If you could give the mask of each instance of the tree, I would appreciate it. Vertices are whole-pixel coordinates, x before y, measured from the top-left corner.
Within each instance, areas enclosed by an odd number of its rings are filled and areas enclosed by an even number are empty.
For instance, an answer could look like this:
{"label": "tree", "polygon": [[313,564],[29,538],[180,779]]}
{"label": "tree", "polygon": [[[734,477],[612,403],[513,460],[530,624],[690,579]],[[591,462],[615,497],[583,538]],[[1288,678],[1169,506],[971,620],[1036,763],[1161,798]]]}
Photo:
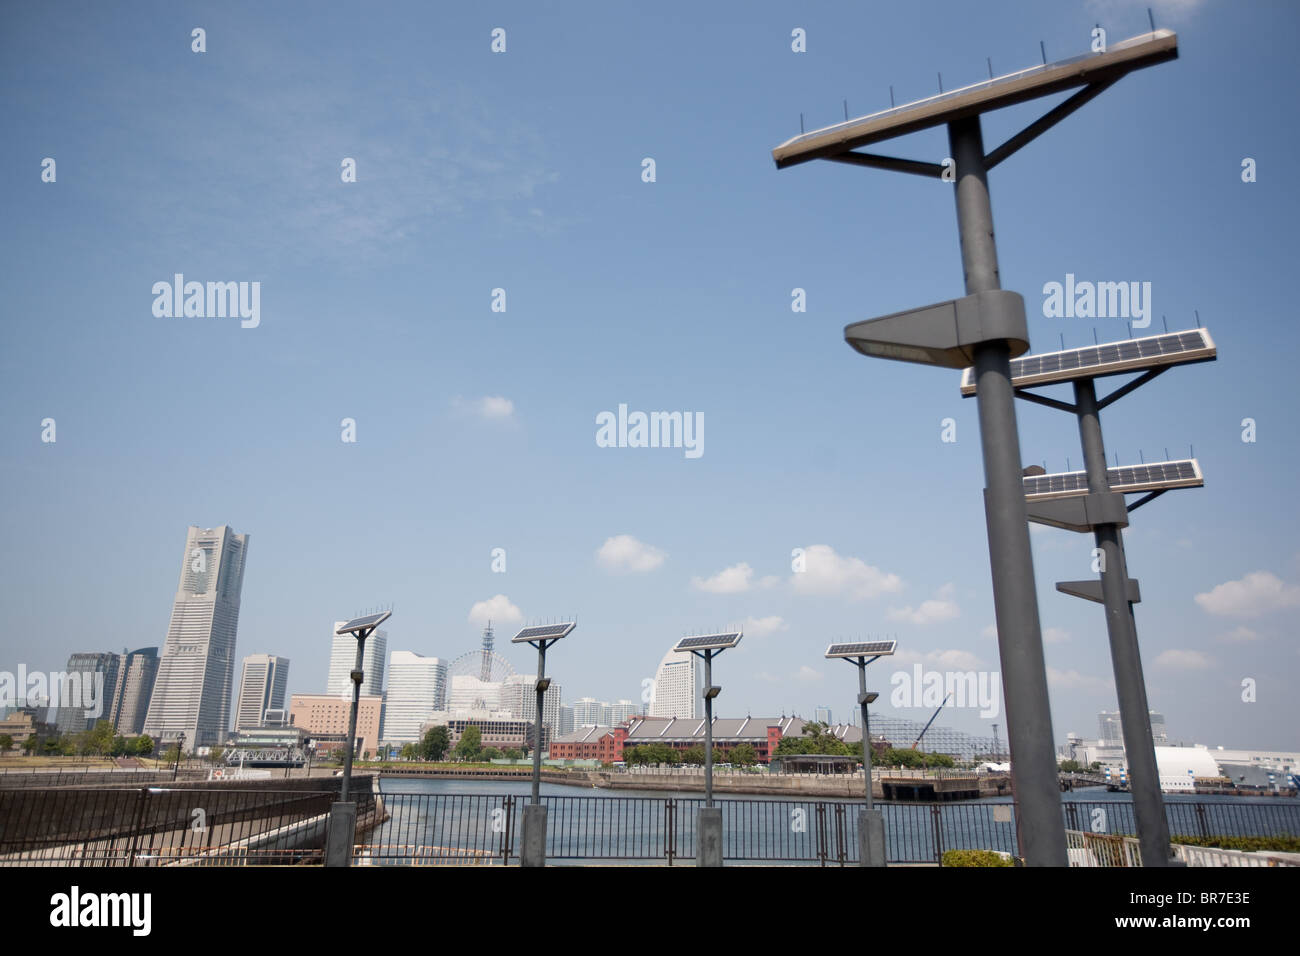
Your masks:
{"label": "tree", "polygon": [[224,749],[218,746],[214,746],[210,748],[209,755],[209,760],[214,763],[220,762],[224,753]]}
{"label": "tree", "polygon": [[411,743],[406,743],[401,749],[399,753],[400,758],[404,760],[411,760],[415,758],[417,754],[417,749],[415,745]]}
{"label": "tree", "polygon": [[[688,765],[702,765],[705,761],[705,751],[702,745],[697,744],[691,746],[681,753],[681,763]],[[715,752],[715,761],[718,755]]]}
{"label": "tree", "polygon": [[448,727],[439,725],[431,728],[426,732],[419,749],[419,756],[426,760],[433,761],[440,761],[444,759],[450,746],[450,732]]}
{"label": "tree", "polygon": [[99,720],[94,727],[79,736],[80,749],[85,753],[103,756],[111,752],[115,730],[111,722],[107,720]]}
{"label": "tree", "polygon": [[162,756],[163,761],[168,764],[173,764],[177,763],[180,757],[180,749],[178,744],[172,743]]}
{"label": "tree", "polygon": [[477,726],[471,725],[465,729],[460,740],[456,745],[455,752],[458,758],[462,760],[471,760],[477,757],[481,748],[481,731]]}
{"label": "tree", "polygon": [[21,748],[29,755],[36,750],[39,744],[37,737],[33,734],[24,741]]}
{"label": "tree", "polygon": [[7,752],[13,747],[13,739],[11,735],[7,734],[0,734],[0,756]]}
{"label": "tree", "polygon": [[729,756],[732,763],[747,767],[756,764],[758,761],[757,755],[752,746],[747,743],[741,743],[732,749]]}
{"label": "tree", "polygon": [[143,734],[134,741],[134,753],[139,756],[146,756],[153,753],[155,747],[155,743],[152,737],[146,734]]}
{"label": "tree", "polygon": [[1076,773],[1081,771],[1082,769],[1081,765],[1075,760],[1071,759],[1060,762],[1059,768],[1062,772],[1071,773]]}
{"label": "tree", "polygon": [[521,751],[516,748],[507,748],[503,753],[503,755],[506,759],[515,760],[521,759],[522,755]]}
{"label": "tree", "polygon": [[126,738],[119,734],[114,737],[111,743],[110,750],[111,756],[118,757],[125,755],[128,749],[128,742]]}
{"label": "tree", "polygon": [[483,749],[480,755],[480,759],[487,761],[501,758],[501,751],[494,747],[488,747]]}

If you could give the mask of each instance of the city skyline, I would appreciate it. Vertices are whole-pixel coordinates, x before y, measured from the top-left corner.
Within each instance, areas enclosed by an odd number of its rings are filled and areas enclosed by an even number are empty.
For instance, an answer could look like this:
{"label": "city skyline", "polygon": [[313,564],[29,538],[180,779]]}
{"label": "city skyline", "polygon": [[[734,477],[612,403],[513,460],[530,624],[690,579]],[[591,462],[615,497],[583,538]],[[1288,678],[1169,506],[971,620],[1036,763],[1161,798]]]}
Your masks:
{"label": "city skyline", "polygon": [[[32,83],[0,93],[0,112],[20,147],[2,156],[9,313],[2,335],[8,494],[0,591],[11,626],[0,637],[0,669],[61,669],[72,654],[159,645],[162,686],[175,686],[169,612],[178,529],[224,522],[259,538],[241,598],[238,648],[292,658],[291,692],[329,688],[329,625],[362,606],[393,602],[388,646],[454,660],[490,618],[503,634],[527,621],[575,613],[582,626],[547,657],[548,672],[574,696],[640,700],[668,646],[685,634],[743,627],[747,640],[715,665],[718,714],[853,713],[854,675],[822,659],[829,641],[897,637],[899,654],[869,673],[882,715],[925,722],[935,710],[922,692],[894,695],[896,674],[998,673],[976,403],[960,398],[959,375],[864,360],[843,342],[847,323],[960,295],[962,278],[950,183],[821,163],[777,173],[770,150],[795,134],[937,93],[1008,71],[1087,52],[1098,20],[1114,42],[1149,30],[1145,3],[1040,4],[998,0],[980,6],[802,9],[762,2],[679,12],[589,6],[570,16],[526,7],[502,13],[509,49],[493,54],[486,14],[396,2],[357,19],[334,10],[307,18],[245,4],[203,11],[207,52],[190,50],[191,12],[129,20],[90,3],[12,11],[0,40],[7,65]],[[1294,508],[1293,375],[1289,161],[1300,130],[1257,120],[1296,86],[1293,8],[1155,3],[1156,26],[1179,32],[1179,60],[1129,77],[989,173],[1003,286],[1024,296],[1034,353],[1205,324],[1220,358],[1161,378],[1103,414],[1108,452],[1123,464],[1196,454],[1206,485],[1144,506],[1124,535],[1149,702],[1180,741],[1280,749],[1295,746],[1293,611],[1300,606],[1300,521]],[[1035,525],[1031,537],[1055,739],[1093,732],[1099,711],[1117,708],[1104,620],[1098,608],[1053,589],[1091,574],[1091,541]],[[1077,429],[1052,408],[1018,408],[1023,462],[1057,472],[1082,466]],[[1057,310],[1053,288],[1136,282],[1147,327]],[[177,276],[257,306],[257,320],[156,307]],[[944,710],[938,722],[981,737],[1006,720],[969,704]],[[1040,113],[1025,104],[987,117],[986,142],[1001,143]],[[940,164],[950,148],[941,130],[900,141],[899,154]],[[107,512],[117,517],[109,555],[86,560],[86,530]],[[680,442],[640,445],[637,415]],[[527,650],[500,648],[518,674],[536,670]],[[1212,117],[1203,149],[1185,144]]]}

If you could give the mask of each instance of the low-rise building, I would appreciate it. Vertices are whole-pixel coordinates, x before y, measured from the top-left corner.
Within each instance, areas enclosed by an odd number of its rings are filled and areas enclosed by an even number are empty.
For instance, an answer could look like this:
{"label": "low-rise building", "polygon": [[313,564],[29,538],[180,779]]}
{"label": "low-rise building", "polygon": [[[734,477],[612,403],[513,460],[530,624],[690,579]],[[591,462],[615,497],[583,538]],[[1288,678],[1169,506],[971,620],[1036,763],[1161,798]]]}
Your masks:
{"label": "low-rise building", "polygon": [[[347,740],[351,701],[335,694],[293,694],[291,699],[289,720],[291,727],[304,729],[320,755],[342,748]],[[382,697],[378,695],[362,695],[359,700],[354,755],[376,752],[379,743]]]}
{"label": "low-rise building", "polygon": [[623,745],[628,733],[627,727],[592,726],[580,728],[571,733],[556,737],[550,744],[548,757],[553,760],[595,760],[612,763],[623,760]]}

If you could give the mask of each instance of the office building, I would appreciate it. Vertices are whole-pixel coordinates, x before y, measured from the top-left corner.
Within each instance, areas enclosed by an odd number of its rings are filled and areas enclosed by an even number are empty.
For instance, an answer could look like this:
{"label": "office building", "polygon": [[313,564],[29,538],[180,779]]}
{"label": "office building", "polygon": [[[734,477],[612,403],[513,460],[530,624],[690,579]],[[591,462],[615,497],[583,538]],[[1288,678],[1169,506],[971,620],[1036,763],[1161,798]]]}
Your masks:
{"label": "office building", "polygon": [[445,708],[447,669],[446,662],[436,657],[428,657],[409,651],[394,651],[391,655],[388,670],[388,687],[385,697],[383,740],[389,743],[415,743],[421,739],[420,727],[435,713]]}
{"label": "office building", "polygon": [[[309,694],[293,694],[290,699],[290,726],[304,730],[318,754],[326,754],[344,748],[347,742],[351,699],[345,700],[338,694],[313,695]],[[364,695],[359,699],[356,729],[354,757],[377,753],[380,737],[382,699],[376,695]]]}
{"label": "office building", "polygon": [[73,653],[68,660],[66,671],[61,675],[52,675],[51,695],[58,697],[53,720],[60,735],[76,734],[93,728],[98,721],[109,719],[112,701],[116,694],[121,657],[113,653]]}
{"label": "office building", "polygon": [[685,651],[669,650],[662,660],[656,673],[653,698],[649,707],[649,716],[656,717],[698,718],[703,716],[703,665],[697,656]]}
{"label": "office building", "polygon": [[[536,712],[536,674],[512,674],[505,677],[501,685],[500,710],[509,713],[522,720],[533,720]],[[543,725],[552,735],[556,733],[560,718],[562,686],[553,679],[543,698]]]}
{"label": "office building", "polygon": [[185,749],[220,744],[230,726],[230,707],[234,689],[235,647],[248,536],[234,533],[229,526],[207,529],[189,527],[179,582],[143,732],[157,741],[171,743],[183,734]]}
{"label": "office building", "polygon": [[606,716],[602,723],[603,725],[615,727],[625,723],[633,717],[644,715],[644,709],[642,705],[626,699],[620,699],[615,703],[608,706]]}
{"label": "office building", "polygon": [[[349,633],[340,635],[335,632],[347,622],[336,621],[331,631],[332,636],[330,660],[326,692],[350,699],[353,687],[350,675],[356,664],[357,638]],[[377,629],[366,639],[363,657],[361,694],[365,696],[380,696],[383,692],[387,646],[387,634],[385,630]]]}
{"label": "office building", "polygon": [[116,692],[112,698],[109,716],[118,734],[125,736],[135,736],[142,733],[159,666],[159,648],[155,646],[136,649],[132,651],[124,650],[119,660]]}
{"label": "office building", "polygon": [[557,734],[571,734],[576,728],[574,708],[570,705],[562,705],[560,709],[559,720],[559,725],[556,730]]}
{"label": "office building", "polygon": [[234,730],[239,731],[265,726],[267,709],[280,710],[284,708],[289,662],[287,658],[264,654],[255,654],[244,658],[236,710]]}
{"label": "office building", "polygon": [[605,702],[589,697],[576,699],[572,704],[576,728],[600,726],[610,726],[606,720],[609,705]]}

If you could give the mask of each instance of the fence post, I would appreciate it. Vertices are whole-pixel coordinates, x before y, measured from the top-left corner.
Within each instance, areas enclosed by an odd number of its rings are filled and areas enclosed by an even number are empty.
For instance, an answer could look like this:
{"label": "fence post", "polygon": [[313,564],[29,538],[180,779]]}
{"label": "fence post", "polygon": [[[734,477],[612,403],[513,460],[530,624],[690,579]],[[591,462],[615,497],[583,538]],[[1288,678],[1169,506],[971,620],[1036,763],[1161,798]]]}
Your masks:
{"label": "fence post", "polygon": [[127,867],[134,867],[139,849],[139,844],[142,834],[142,825],[149,794],[149,788],[141,788],[137,812],[126,863]]}
{"label": "fence post", "polygon": [[943,852],[941,826],[941,807],[937,804],[931,807],[931,811],[934,841],[935,846],[936,862],[941,865]]}
{"label": "fence post", "polygon": [[817,835],[817,850],[820,865],[825,867],[827,858],[827,838],[825,814],[825,804],[820,802],[816,804],[815,814]]}
{"label": "fence post", "polygon": [[676,852],[675,841],[676,837],[675,818],[676,801],[670,798],[665,801],[665,829],[664,833],[665,843],[665,851],[668,861],[668,865],[672,867]]}
{"label": "fence post", "polygon": [[1196,815],[1201,838],[1210,836],[1207,824],[1204,804],[1198,802],[1195,806],[1196,810]]}
{"label": "fence post", "polygon": [[513,850],[513,814],[515,797],[507,795],[504,800],[505,822],[501,837],[500,851],[504,865],[509,865],[509,859]]}

